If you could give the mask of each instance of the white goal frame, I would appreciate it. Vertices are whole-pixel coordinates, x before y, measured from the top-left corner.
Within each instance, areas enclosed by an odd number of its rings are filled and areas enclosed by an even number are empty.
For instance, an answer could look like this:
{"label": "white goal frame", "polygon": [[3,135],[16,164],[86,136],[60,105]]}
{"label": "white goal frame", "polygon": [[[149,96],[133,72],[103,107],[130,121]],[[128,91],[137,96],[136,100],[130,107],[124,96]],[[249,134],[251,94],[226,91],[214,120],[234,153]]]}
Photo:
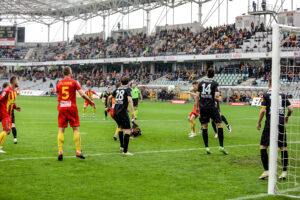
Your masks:
{"label": "white goal frame", "polygon": [[279,110],[279,101],[280,79],[280,71],[281,49],[281,30],[289,32],[295,32],[300,33],[300,27],[293,27],[276,24],[272,25],[272,82],[271,105],[271,117],[270,142],[270,146],[269,171],[268,190],[268,194],[272,195],[276,194],[277,170],[278,148],[278,132],[279,116],[278,118]]}

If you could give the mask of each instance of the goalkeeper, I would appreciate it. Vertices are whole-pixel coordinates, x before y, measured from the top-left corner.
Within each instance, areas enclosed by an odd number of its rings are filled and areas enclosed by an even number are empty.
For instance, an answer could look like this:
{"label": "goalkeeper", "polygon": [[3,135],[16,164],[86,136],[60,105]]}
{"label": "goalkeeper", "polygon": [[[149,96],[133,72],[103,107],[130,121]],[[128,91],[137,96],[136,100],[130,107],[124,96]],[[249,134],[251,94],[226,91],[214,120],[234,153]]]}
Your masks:
{"label": "goalkeeper", "polygon": [[[265,124],[261,137],[260,148],[261,160],[264,168],[264,172],[262,174],[258,179],[263,180],[269,176],[268,165],[268,156],[267,149],[269,145],[270,141],[270,119],[271,97],[271,88],[272,82],[269,78],[268,86],[269,90],[263,94],[262,103],[258,121],[257,128],[259,131],[261,128],[261,121],[266,113],[266,117]],[[278,146],[281,151],[281,156],[282,172],[278,179],[285,180],[287,175],[288,157],[286,134],[285,124],[287,124],[288,120],[292,113],[293,109],[290,102],[285,94],[280,93],[279,110],[278,142]],[[285,117],[285,111],[288,107],[288,112]]]}

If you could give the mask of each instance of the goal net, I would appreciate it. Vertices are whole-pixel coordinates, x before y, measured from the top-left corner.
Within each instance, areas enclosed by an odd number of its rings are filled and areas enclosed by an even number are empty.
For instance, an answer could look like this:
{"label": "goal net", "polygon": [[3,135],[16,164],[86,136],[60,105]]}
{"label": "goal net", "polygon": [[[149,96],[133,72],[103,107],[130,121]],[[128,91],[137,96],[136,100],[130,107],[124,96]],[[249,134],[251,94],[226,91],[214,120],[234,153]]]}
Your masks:
{"label": "goal net", "polygon": [[[272,46],[272,81],[271,104],[271,122],[270,145],[269,172],[268,193],[293,197],[300,197],[300,83],[299,79],[300,73],[300,27],[292,27],[275,24],[273,25]],[[282,99],[280,93],[285,94],[287,98],[293,106],[293,112],[289,119],[287,124],[282,124],[282,120],[279,120],[279,115],[282,114]],[[288,160],[286,180],[278,179],[283,170],[282,160],[286,159],[278,147],[278,142],[282,142],[286,139],[287,142]],[[278,134],[280,132],[279,127],[285,126],[286,132],[286,138],[284,139],[279,139]],[[285,113],[286,116],[287,111]]]}

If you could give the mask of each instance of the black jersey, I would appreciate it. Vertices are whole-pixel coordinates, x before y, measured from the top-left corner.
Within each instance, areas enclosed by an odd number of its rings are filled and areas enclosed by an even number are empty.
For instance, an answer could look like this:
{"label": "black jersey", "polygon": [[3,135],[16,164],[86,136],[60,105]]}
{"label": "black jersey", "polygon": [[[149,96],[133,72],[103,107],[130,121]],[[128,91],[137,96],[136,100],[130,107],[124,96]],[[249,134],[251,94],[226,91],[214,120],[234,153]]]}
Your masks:
{"label": "black jersey", "polygon": [[104,92],[101,94],[101,98],[105,98],[105,106],[107,106],[108,98],[111,94],[110,92]]}
{"label": "black jersey", "polygon": [[198,88],[198,93],[200,94],[200,98],[199,102],[200,108],[211,108],[216,106],[215,103],[215,93],[218,92],[218,83],[212,79],[211,78],[207,78],[205,79],[199,83]]}
{"label": "black jersey", "polygon": [[127,113],[128,105],[128,97],[131,97],[131,89],[127,86],[121,86],[113,92],[112,96],[115,97],[115,104],[114,111],[114,115],[116,114],[123,113]]}
{"label": "black jersey", "polygon": [[[291,104],[288,98],[287,99],[287,95],[280,93],[279,98],[279,117],[281,122],[279,123],[282,123],[283,118],[284,120],[285,112],[286,108],[291,107]],[[270,122],[271,103],[271,90],[269,90],[263,94],[262,100],[261,107],[265,107],[266,109],[266,122]]]}

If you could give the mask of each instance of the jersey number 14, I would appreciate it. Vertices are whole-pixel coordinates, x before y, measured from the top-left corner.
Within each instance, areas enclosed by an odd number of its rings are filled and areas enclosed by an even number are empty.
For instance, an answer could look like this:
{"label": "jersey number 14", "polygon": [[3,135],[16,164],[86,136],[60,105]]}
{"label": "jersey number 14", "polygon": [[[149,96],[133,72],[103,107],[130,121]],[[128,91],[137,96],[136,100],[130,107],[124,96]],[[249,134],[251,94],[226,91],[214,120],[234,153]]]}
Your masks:
{"label": "jersey number 14", "polygon": [[211,84],[208,84],[207,87],[205,83],[203,84],[202,85],[202,94],[206,95],[207,94],[211,94]]}

